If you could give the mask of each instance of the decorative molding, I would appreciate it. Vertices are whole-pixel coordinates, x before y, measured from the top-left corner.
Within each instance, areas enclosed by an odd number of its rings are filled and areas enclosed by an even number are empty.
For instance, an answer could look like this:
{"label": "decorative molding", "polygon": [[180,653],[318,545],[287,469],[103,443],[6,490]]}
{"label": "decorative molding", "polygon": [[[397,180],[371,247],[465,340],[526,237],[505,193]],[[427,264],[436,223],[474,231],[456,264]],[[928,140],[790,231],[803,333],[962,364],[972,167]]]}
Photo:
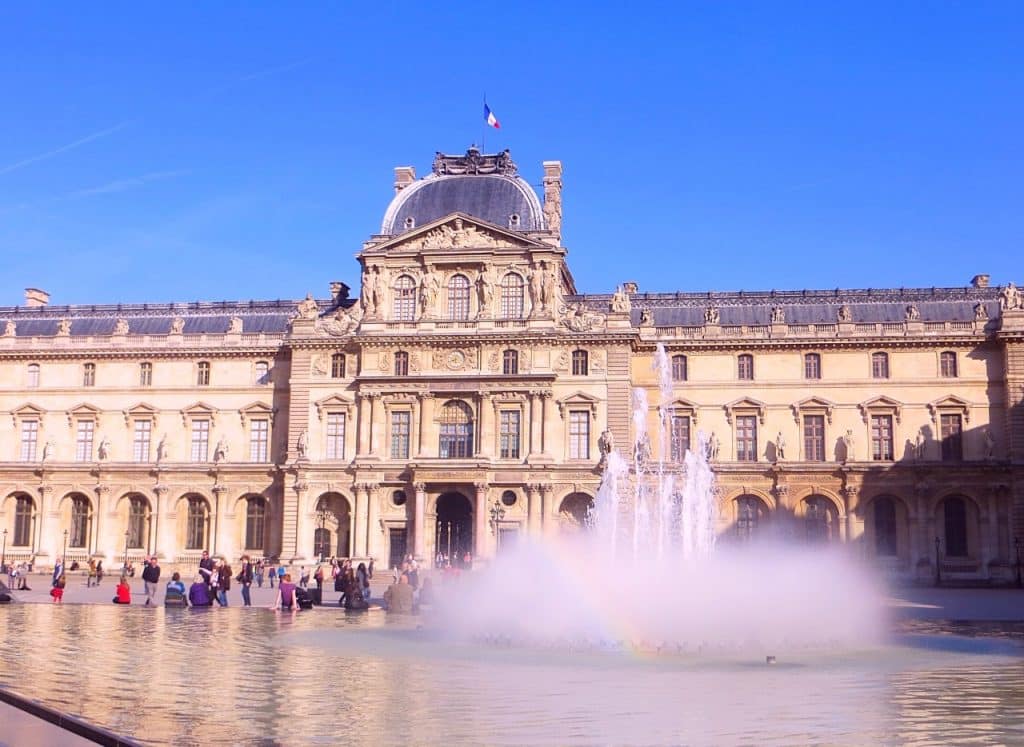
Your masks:
{"label": "decorative molding", "polygon": [[964,419],[964,426],[970,422],[971,403],[953,394],[950,394],[928,403],[927,407],[930,413],[933,424],[938,428],[939,422],[939,417],[942,412],[958,412],[962,414]]}
{"label": "decorative molding", "polygon": [[817,396],[813,396],[801,400],[791,405],[796,423],[800,426],[801,414],[815,414],[823,412],[829,425],[833,423],[833,412],[836,405],[832,402],[823,398]]}
{"label": "decorative molding", "polygon": [[736,413],[756,412],[760,425],[764,425],[766,416],[766,404],[758,400],[748,397],[742,397],[722,406],[726,414],[727,424],[732,425]]}
{"label": "decorative molding", "polygon": [[241,424],[244,428],[253,417],[265,416],[269,419],[272,426],[276,412],[272,406],[262,402],[257,401],[239,409],[239,413]]}
{"label": "decorative molding", "polygon": [[861,412],[863,422],[868,425],[872,413],[888,412],[894,415],[897,424],[901,422],[903,404],[896,400],[886,396],[881,395],[869,399],[856,405]]}
{"label": "decorative molding", "polygon": [[[325,412],[336,410],[344,411],[348,417],[351,417],[355,402],[338,394],[333,394],[315,402],[314,405],[316,409],[318,420],[322,421]],[[366,397],[371,396],[366,393],[360,393],[359,397]]]}
{"label": "decorative molding", "polygon": [[96,406],[83,402],[67,410],[66,415],[69,428],[74,426],[75,419],[90,419],[94,420],[97,430],[100,426],[102,410]]}
{"label": "decorative molding", "polygon": [[202,401],[198,401],[180,411],[183,427],[187,428],[191,419],[206,417],[210,419],[211,429],[216,423],[216,418],[218,414],[218,409]]}
{"label": "decorative molding", "polygon": [[157,427],[160,410],[154,406],[144,402],[140,402],[129,408],[122,410],[126,428],[130,428],[132,419],[148,417],[152,422],[153,429]]}
{"label": "decorative molding", "polygon": [[[560,417],[564,420],[566,416],[566,411],[571,409],[587,408],[595,421],[597,416],[597,409],[600,399],[582,391],[578,391],[574,393],[556,401],[558,408]],[[531,395],[543,396],[545,390],[538,390],[536,391],[531,391]]]}

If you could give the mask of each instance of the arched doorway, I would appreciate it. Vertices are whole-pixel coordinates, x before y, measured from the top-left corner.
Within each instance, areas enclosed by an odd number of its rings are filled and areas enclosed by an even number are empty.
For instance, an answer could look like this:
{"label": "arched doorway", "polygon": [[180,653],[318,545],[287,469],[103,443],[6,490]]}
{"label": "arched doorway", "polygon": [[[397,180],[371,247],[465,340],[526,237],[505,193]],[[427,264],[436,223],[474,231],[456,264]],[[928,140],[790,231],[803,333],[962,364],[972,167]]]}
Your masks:
{"label": "arched doorway", "polygon": [[576,532],[590,528],[590,512],[594,505],[593,497],[585,493],[577,492],[569,495],[564,498],[559,509],[559,528],[561,532]]}
{"label": "arched doorway", "polygon": [[440,552],[451,560],[453,566],[463,566],[466,555],[473,553],[473,511],[471,502],[462,493],[450,492],[441,495],[437,500],[436,509],[437,518],[436,522],[435,543],[436,552]]}
{"label": "arched doorway", "polygon": [[350,539],[351,511],[349,501],[339,493],[330,492],[320,496],[315,513],[314,547],[313,552],[316,559],[327,559],[332,557],[343,558],[350,557],[351,549]]}
{"label": "arched doorway", "polygon": [[750,494],[744,494],[737,497],[734,501],[734,535],[736,540],[740,542],[748,542],[757,538],[768,518],[768,507],[760,497]]}
{"label": "arched doorway", "polygon": [[823,495],[810,495],[803,500],[803,516],[806,540],[810,543],[826,543],[839,538],[839,520],[838,513],[833,502]]}

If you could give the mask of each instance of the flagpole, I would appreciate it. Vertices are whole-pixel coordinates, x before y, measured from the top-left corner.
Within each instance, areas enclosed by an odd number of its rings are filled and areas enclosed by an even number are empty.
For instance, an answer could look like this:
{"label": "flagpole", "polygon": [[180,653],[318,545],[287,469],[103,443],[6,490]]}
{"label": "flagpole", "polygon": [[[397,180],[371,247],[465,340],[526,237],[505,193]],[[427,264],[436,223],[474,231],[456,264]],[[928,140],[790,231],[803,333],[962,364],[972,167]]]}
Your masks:
{"label": "flagpole", "polygon": [[[482,128],[481,149],[481,154],[486,153],[486,149],[485,145],[487,124],[486,117]],[[484,111],[486,111],[487,104],[486,101],[486,92],[483,98],[483,102],[485,107]]]}

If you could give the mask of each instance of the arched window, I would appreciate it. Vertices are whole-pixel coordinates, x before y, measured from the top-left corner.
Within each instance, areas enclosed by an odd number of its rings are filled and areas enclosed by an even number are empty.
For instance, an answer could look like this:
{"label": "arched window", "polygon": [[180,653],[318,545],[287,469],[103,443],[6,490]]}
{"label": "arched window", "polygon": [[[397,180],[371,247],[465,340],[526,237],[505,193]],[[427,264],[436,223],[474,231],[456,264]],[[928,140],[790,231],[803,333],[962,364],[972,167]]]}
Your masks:
{"label": "arched window", "polygon": [[739,380],[754,380],[754,360],[752,354],[740,354],[737,359],[737,374]]}
{"label": "arched window", "polygon": [[950,557],[968,557],[967,506],[964,498],[957,496],[945,498],[943,509],[945,544],[945,556]]}
{"label": "arched window", "polygon": [[805,499],[805,508],[804,517],[806,537],[809,542],[826,542],[833,538],[834,525],[836,520],[834,508],[828,499],[819,495],[812,495]]}
{"label": "arched window", "polygon": [[455,321],[461,321],[468,320],[469,316],[470,294],[470,283],[466,276],[457,273],[448,281],[448,319]]}
{"label": "arched window", "polygon": [[473,423],[471,411],[467,404],[457,400],[453,400],[446,403],[441,411],[439,454],[440,458],[463,458],[472,456],[473,450]]}
{"label": "arched window", "polygon": [[269,365],[268,361],[257,361],[254,368],[255,382],[258,385],[265,385],[270,382]]}
{"label": "arched window", "polygon": [[266,499],[261,496],[251,496],[247,498],[246,512],[245,549],[260,551],[264,550],[266,522]]}
{"label": "arched window", "polygon": [[139,369],[139,382],[140,386],[147,387],[152,385],[152,376],[153,366],[151,362],[141,362]]}
{"label": "arched window", "polygon": [[874,518],[875,547],[876,555],[881,556],[896,556],[898,552],[896,506],[894,499],[888,496],[883,496],[876,499],[873,504]]}
{"label": "arched window", "polygon": [[804,379],[821,379],[821,356],[817,353],[807,353],[804,357]]}
{"label": "arched window", "polygon": [[571,360],[572,366],[572,375],[580,376],[584,376],[588,375],[589,367],[589,358],[587,350],[577,349],[572,352]]}
{"label": "arched window", "polygon": [[129,501],[128,522],[127,526],[128,536],[128,546],[137,549],[148,549],[148,543],[151,513],[149,502],[142,496],[131,496]]}
{"label": "arched window", "polygon": [[71,500],[71,516],[70,529],[68,537],[68,546],[74,548],[87,548],[89,543],[91,528],[91,504],[85,496],[79,495],[74,495]]}
{"label": "arched window", "polygon": [[95,363],[85,363],[83,367],[83,386],[88,387],[95,386],[96,374],[96,367]]}
{"label": "arched window", "polygon": [[32,545],[32,539],[34,532],[35,509],[34,502],[29,496],[21,495],[16,498],[14,532],[12,540],[13,545],[17,547],[27,547]]}
{"label": "arched window", "polygon": [[346,374],[346,358],[345,354],[340,352],[332,354],[331,359],[331,378],[345,378]]}
{"label": "arched window", "polygon": [[687,367],[687,359],[685,355],[679,354],[671,356],[671,377],[672,381],[681,382],[686,381],[688,376]]}
{"label": "arched window", "polygon": [[521,319],[524,314],[524,294],[525,284],[522,276],[517,273],[509,272],[501,279],[501,319]]}
{"label": "arched window", "polygon": [[736,538],[741,541],[748,541],[756,537],[763,504],[756,496],[744,495],[736,498]]}
{"label": "arched window", "polygon": [[30,363],[27,368],[27,388],[38,388],[40,384],[40,365],[36,363]]}
{"label": "arched window", "polygon": [[945,351],[940,353],[940,372],[942,377],[949,378],[956,378],[958,374],[957,356],[955,352],[951,351]]}
{"label": "arched window", "polygon": [[394,376],[407,376],[409,373],[409,354],[404,351],[397,351],[394,355]]}
{"label": "arched window", "polygon": [[198,550],[205,549],[208,544],[208,536],[210,513],[208,504],[204,498],[194,495],[188,497],[186,536],[186,550]]}
{"label": "arched window", "polygon": [[331,548],[331,533],[329,529],[322,527],[317,527],[314,532],[314,556],[320,559],[320,563],[332,555]]}
{"label": "arched window", "polygon": [[887,353],[883,352],[876,352],[871,355],[872,373],[872,377],[878,379],[886,379],[890,377],[889,361],[889,357]]}
{"label": "arched window", "polygon": [[507,349],[503,353],[503,374],[508,375],[513,375],[518,374],[518,354],[517,350]]}
{"label": "arched window", "polygon": [[197,365],[197,386],[206,386],[210,385],[211,373],[210,363],[207,361],[200,361]]}
{"label": "arched window", "polygon": [[393,288],[393,320],[398,321],[413,321],[415,315],[416,283],[411,276],[403,274],[396,279]]}

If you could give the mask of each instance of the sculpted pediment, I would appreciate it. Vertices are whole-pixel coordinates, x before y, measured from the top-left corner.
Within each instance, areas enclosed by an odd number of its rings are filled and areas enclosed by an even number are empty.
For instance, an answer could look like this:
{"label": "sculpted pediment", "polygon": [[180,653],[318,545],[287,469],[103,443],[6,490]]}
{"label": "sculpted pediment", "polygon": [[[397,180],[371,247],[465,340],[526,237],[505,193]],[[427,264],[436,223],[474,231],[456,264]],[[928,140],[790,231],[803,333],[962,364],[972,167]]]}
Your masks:
{"label": "sculpted pediment", "polygon": [[409,231],[368,250],[374,254],[407,251],[462,251],[478,249],[507,248],[551,248],[545,244],[525,238],[521,235],[462,213],[454,213],[446,217]]}

